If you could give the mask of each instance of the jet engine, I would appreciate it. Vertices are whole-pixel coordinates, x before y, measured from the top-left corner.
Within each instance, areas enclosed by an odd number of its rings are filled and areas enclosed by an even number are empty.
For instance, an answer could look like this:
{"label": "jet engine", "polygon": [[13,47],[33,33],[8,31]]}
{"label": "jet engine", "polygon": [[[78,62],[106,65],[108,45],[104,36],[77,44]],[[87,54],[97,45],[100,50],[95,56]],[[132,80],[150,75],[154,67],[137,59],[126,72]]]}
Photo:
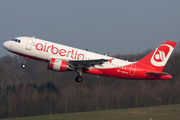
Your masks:
{"label": "jet engine", "polygon": [[48,64],[48,69],[56,71],[66,71],[66,70],[68,67],[68,62],[60,60],[60,59],[55,58],[51,58],[49,63]]}

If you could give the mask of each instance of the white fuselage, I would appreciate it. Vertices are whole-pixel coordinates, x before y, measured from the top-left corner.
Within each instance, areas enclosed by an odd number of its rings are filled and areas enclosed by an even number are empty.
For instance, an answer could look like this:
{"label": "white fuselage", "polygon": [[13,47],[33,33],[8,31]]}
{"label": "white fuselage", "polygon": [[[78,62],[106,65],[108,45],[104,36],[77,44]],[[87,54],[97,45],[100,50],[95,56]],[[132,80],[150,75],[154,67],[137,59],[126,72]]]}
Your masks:
{"label": "white fuselage", "polygon": [[39,59],[41,60],[48,61],[52,58],[57,58],[61,59],[65,61],[74,60],[86,60],[105,59],[114,59],[110,62],[107,62],[101,65],[102,66],[97,65],[93,67],[96,68],[101,68],[99,69],[106,68],[112,68],[125,66],[133,63],[131,62],[130,62],[114,58],[108,56],[95,53],[84,50],[79,49],[72,47],[67,46],[51,42],[35,38],[25,37],[18,37],[14,39],[16,39],[20,40],[20,43],[13,41],[8,41],[4,43],[4,46],[8,46],[9,49],[8,50],[14,53],[29,57],[31,57],[35,59]]}

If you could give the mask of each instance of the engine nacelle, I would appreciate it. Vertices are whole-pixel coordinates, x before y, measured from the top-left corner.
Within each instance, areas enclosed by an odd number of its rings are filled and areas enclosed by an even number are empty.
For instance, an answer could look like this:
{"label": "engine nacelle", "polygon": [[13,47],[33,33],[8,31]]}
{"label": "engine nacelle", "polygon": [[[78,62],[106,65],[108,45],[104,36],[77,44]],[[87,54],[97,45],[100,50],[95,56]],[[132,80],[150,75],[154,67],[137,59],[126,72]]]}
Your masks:
{"label": "engine nacelle", "polygon": [[56,71],[66,71],[66,70],[68,67],[68,62],[60,60],[60,59],[55,58],[51,58],[49,63],[48,64],[48,69]]}

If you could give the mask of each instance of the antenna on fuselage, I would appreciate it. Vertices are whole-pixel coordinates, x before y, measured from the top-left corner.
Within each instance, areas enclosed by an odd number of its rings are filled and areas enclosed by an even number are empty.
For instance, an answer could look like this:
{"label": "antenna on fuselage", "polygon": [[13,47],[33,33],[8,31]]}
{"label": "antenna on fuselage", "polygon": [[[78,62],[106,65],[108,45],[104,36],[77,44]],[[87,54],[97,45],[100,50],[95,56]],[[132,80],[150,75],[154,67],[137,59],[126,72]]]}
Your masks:
{"label": "antenna on fuselage", "polygon": [[31,37],[34,38],[35,38],[35,36]]}

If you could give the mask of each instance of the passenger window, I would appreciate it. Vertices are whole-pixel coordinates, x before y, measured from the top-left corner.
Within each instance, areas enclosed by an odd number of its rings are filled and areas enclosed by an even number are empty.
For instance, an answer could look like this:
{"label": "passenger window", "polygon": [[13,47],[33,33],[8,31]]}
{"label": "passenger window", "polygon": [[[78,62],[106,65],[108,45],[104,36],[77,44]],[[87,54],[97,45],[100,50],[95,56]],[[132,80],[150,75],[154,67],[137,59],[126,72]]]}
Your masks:
{"label": "passenger window", "polygon": [[20,43],[20,40],[18,40],[18,43]]}

